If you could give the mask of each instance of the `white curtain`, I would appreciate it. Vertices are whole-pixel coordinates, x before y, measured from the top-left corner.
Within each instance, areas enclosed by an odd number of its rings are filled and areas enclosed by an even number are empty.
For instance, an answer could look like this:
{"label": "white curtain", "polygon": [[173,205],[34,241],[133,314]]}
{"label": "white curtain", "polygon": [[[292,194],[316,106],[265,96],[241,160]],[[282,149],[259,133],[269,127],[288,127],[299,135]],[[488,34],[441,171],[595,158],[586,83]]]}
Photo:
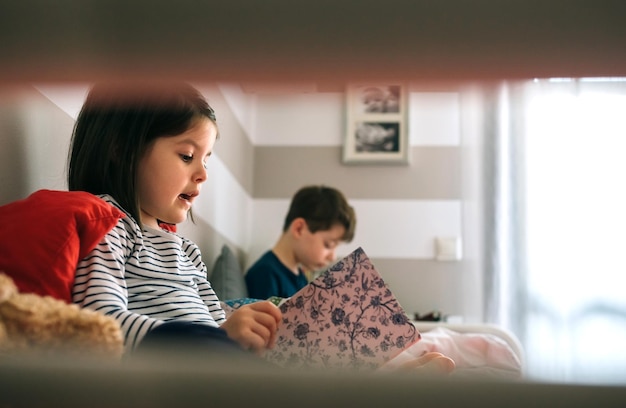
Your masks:
{"label": "white curtain", "polygon": [[620,79],[599,79],[559,79],[491,84],[484,88],[484,199],[487,320],[509,327],[519,336],[525,347],[528,378],[548,381],[590,383],[626,383],[626,180],[626,82]]}

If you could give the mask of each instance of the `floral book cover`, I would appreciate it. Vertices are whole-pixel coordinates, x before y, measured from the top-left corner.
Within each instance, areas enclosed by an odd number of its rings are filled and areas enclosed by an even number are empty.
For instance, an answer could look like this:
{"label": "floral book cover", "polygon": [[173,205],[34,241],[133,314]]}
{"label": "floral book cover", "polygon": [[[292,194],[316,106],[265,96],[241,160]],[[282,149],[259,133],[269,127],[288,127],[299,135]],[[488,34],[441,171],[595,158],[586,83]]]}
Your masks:
{"label": "floral book cover", "polygon": [[278,330],[276,347],[266,353],[266,358],[280,366],[294,368],[376,369],[420,339],[420,335],[363,250],[358,248],[326,271],[290,298],[280,304],[283,320]]}

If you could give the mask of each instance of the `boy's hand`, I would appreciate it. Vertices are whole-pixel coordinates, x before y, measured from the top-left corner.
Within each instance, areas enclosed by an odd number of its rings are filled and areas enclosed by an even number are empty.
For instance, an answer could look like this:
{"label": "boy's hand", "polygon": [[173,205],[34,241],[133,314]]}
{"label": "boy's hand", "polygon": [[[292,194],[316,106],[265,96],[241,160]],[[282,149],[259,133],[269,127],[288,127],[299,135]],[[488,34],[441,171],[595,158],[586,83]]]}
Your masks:
{"label": "boy's hand", "polygon": [[268,301],[261,301],[242,306],[233,312],[230,316],[221,326],[227,333],[229,337],[237,342],[245,349],[251,350],[261,356],[266,349],[274,347],[276,339],[276,332],[282,318],[282,314],[277,306]]}

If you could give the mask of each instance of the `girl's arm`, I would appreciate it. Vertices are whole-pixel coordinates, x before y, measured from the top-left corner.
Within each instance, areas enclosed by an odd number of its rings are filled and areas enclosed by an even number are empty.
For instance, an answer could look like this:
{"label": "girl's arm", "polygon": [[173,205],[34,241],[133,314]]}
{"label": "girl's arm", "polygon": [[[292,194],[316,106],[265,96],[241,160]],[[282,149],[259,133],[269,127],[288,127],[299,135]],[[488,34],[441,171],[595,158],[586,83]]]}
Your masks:
{"label": "girl's arm", "polygon": [[125,350],[129,351],[135,348],[149,331],[163,322],[144,315],[128,311],[128,293],[125,278],[125,261],[132,248],[132,240],[127,239],[127,233],[121,222],[111,230],[91,252],[88,256],[79,262],[76,273],[73,290],[73,302],[83,307],[92,309],[113,317],[120,323],[125,339]]}

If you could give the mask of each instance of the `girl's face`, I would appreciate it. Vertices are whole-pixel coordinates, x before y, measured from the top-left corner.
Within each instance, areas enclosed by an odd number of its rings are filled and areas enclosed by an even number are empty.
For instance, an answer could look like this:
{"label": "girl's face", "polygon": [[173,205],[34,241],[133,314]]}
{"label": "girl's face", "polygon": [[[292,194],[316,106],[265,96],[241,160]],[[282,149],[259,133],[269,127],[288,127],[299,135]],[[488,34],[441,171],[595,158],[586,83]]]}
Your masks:
{"label": "girl's face", "polygon": [[138,186],[139,202],[142,224],[154,228],[158,228],[158,220],[173,224],[177,224],[185,220],[195,198],[199,195],[201,184],[207,179],[206,162],[211,154],[217,135],[216,125],[208,119],[201,119],[185,132],[177,136],[159,137],[153,142],[139,163],[138,176]]}
{"label": "girl's face", "polygon": [[340,224],[336,224],[327,230],[320,230],[312,234],[306,225],[302,229],[299,241],[298,248],[296,251],[297,261],[305,270],[314,271],[326,267],[335,260],[335,251],[338,245],[342,242],[342,238],[345,233],[345,228]]}

